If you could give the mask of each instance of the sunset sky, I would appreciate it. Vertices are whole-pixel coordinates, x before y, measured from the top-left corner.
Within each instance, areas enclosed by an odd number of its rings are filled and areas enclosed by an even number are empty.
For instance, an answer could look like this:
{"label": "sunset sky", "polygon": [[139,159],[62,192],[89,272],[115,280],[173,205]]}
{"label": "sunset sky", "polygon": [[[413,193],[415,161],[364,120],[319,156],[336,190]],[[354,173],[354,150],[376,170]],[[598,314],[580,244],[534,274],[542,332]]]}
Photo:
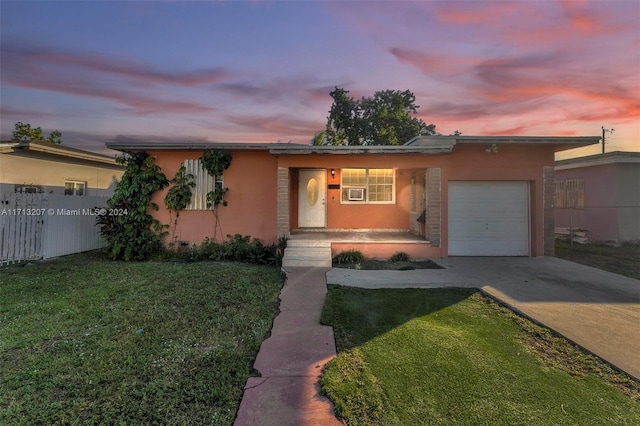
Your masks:
{"label": "sunset sky", "polygon": [[[130,2],[10,1],[0,1],[1,47],[1,138],[9,139],[15,123],[20,121],[62,132],[65,145],[105,153],[107,141],[230,142],[309,142],[315,132],[324,128],[331,103],[329,92],[338,85],[357,98],[385,89],[410,90],[416,94],[419,117],[445,135],[459,129],[463,135],[600,135],[602,126],[616,130],[607,136],[608,150],[640,151],[640,1],[386,2],[259,2],[210,2],[134,1]],[[574,151],[571,156],[600,153],[599,145]]]}

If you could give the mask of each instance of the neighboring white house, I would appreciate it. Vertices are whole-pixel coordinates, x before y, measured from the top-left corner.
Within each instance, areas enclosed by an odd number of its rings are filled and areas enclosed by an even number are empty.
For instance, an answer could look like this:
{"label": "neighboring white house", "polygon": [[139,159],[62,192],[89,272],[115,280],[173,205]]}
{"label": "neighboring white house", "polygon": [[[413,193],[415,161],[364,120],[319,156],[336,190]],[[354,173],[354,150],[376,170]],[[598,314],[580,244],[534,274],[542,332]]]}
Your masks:
{"label": "neighboring white house", "polygon": [[621,152],[617,151],[583,157],[557,161],[555,167],[555,224],[557,233],[566,233],[569,228],[585,236],[587,240],[597,242],[611,242],[640,241],[640,152]]}
{"label": "neighboring white house", "polygon": [[107,200],[113,193],[118,181],[124,173],[124,167],[116,163],[113,157],[40,141],[32,142],[0,142],[0,264],[29,260],[44,259],[96,249],[105,245],[96,226],[96,208],[106,206]]}
{"label": "neighboring white house", "polygon": [[16,192],[23,193],[42,193],[60,195],[77,195],[108,196],[112,195],[118,181],[124,173],[124,167],[115,163],[115,158],[104,155],[42,141],[20,142],[0,142],[0,193]]}

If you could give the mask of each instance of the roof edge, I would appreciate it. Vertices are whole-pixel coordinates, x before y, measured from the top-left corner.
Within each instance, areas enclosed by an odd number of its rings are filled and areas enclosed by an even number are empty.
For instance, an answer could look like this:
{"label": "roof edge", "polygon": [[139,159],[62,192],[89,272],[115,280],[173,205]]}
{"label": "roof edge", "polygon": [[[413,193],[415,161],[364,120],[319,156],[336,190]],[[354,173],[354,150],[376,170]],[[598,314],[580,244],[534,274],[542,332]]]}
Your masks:
{"label": "roof edge", "polygon": [[268,151],[273,155],[296,154],[344,154],[367,153],[432,153],[436,154],[443,153],[450,153],[453,145],[421,146],[391,145],[357,146],[321,146],[291,143],[169,143],[154,142],[142,143],[126,143],[118,142],[105,144],[108,148],[121,151],[170,150],[168,151],[217,149],[228,150],[253,150]]}
{"label": "roof edge", "polygon": [[293,144],[267,143],[232,143],[204,142],[194,143],[174,143],[152,142],[112,142],[105,144],[107,148],[119,151],[134,151],[157,150],[199,150],[214,149],[237,150],[268,150],[270,146],[277,145],[291,145]]}
{"label": "roof edge", "polygon": [[23,152],[35,152],[48,154],[62,157],[78,159],[88,161],[113,165],[117,165],[114,157],[70,147],[62,145],[54,144],[44,141],[10,141],[8,142],[0,142],[0,153],[9,154]]}
{"label": "roof edge", "polygon": [[622,151],[612,151],[612,152],[597,154],[581,157],[559,160],[555,162],[555,170],[565,170],[577,168],[598,166],[612,164],[633,164],[631,163],[640,164],[640,152]]}
{"label": "roof edge", "polygon": [[418,136],[402,145],[366,145],[330,146],[289,143],[249,143],[235,142],[177,143],[149,142],[112,142],[106,144],[107,148],[120,151],[173,150],[201,150],[212,149],[235,150],[264,150],[274,154],[337,154],[360,153],[423,153],[428,154],[451,153],[455,144],[543,144],[554,145],[556,151],[565,150],[600,143],[600,136],[559,137],[551,136]]}
{"label": "roof edge", "polygon": [[425,135],[415,137],[404,145],[425,145],[444,142],[456,144],[531,144],[554,145],[556,152],[600,143],[600,136],[440,136]]}

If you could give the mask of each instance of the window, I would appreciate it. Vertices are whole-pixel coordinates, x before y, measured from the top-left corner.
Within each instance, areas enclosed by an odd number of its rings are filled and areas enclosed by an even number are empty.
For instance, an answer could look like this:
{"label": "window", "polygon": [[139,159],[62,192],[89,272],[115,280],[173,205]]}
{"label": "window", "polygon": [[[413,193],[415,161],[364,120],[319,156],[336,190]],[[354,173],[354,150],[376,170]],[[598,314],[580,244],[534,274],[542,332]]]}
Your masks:
{"label": "window", "polygon": [[342,169],[341,174],[341,203],[385,203],[390,204],[395,203],[395,177],[393,169]]}
{"label": "window", "polygon": [[69,195],[84,196],[86,188],[86,183],[84,182],[65,180],[65,190],[64,195]]}
{"label": "window", "polygon": [[559,180],[555,182],[555,198],[554,200],[555,208],[566,209],[580,209],[584,208],[584,179],[570,179],[568,180]]}
{"label": "window", "polygon": [[35,194],[42,193],[43,191],[41,186],[37,185],[15,185],[14,190],[15,193],[30,194]]}
{"label": "window", "polygon": [[202,168],[200,160],[187,160],[182,163],[185,167],[187,174],[191,173],[194,177],[195,186],[192,190],[192,197],[190,203],[187,205],[186,210],[207,210],[207,194],[215,188],[223,189],[223,175],[217,175],[214,177],[211,176]]}

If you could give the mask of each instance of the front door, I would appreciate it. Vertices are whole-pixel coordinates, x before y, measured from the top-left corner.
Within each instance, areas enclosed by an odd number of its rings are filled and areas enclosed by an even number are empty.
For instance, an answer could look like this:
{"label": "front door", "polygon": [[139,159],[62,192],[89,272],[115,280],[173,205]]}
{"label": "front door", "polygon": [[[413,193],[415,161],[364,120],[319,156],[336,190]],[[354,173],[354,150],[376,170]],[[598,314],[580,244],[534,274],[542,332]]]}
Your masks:
{"label": "front door", "polygon": [[298,219],[298,227],[326,227],[326,170],[300,170],[299,175],[299,191],[298,198],[299,202]]}

